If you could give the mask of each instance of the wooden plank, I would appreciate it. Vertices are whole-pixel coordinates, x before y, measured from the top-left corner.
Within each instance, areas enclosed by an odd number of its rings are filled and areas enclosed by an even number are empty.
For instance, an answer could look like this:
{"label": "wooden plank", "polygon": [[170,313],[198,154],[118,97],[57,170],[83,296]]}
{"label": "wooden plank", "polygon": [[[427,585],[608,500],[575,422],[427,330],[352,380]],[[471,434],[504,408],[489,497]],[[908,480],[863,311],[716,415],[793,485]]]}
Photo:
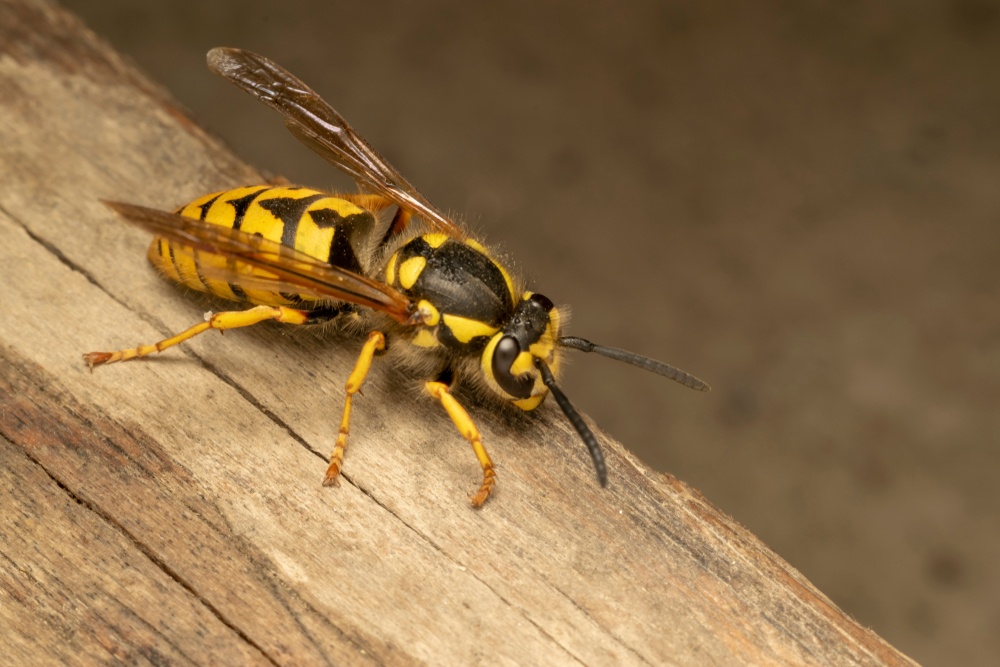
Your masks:
{"label": "wooden plank", "polygon": [[0,468],[0,495],[4,509],[4,520],[0,528],[0,584],[6,603],[0,606],[0,624],[5,630],[4,654],[0,662],[15,665],[121,661],[131,664],[184,663],[233,661],[248,665],[270,665],[265,655],[201,600],[142,551],[112,520],[101,515],[52,477],[24,450],[0,437],[0,453],[5,465]]}
{"label": "wooden plank", "polygon": [[[468,508],[466,496],[477,484],[478,465],[445,416],[381,359],[356,407],[342,485],[332,490],[319,485],[342,401],[342,387],[360,341],[266,326],[201,338],[162,358],[88,372],[80,353],[156,340],[196,322],[206,306],[157,279],[142,258],[148,238],[118,222],[96,199],[113,198],[168,208],[205,192],[261,179],[187,119],[161,90],[146,82],[66,13],[45,2],[0,1],[0,156],[0,285],[0,433],[7,439],[2,460],[5,499],[33,487],[13,503],[22,518],[0,530],[0,552],[4,555],[1,641],[17,646],[25,660],[59,660],[71,651],[81,664],[112,657],[217,664],[212,655],[227,654],[227,662],[443,664],[911,664],[907,658],[847,617],[780,558],[688,486],[651,470],[603,435],[612,480],[608,489],[597,487],[586,452],[559,412],[549,407],[533,418],[494,413],[487,406],[471,406],[500,472],[498,491],[481,512]],[[33,637],[26,630],[46,626],[54,605],[88,611]],[[56,601],[51,584],[19,573],[66,571],[64,597]],[[67,627],[79,628],[78,644],[57,645]]]}

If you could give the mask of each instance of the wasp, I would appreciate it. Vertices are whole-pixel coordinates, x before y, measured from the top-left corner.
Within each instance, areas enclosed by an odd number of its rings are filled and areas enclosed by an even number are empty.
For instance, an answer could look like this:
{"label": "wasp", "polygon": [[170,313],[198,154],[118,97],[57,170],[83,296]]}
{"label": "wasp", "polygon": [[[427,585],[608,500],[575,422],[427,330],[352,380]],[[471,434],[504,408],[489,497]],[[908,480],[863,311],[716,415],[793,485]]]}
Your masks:
{"label": "wasp", "polygon": [[600,485],[607,486],[606,462],[596,437],[556,382],[565,349],[594,353],[643,368],[696,390],[708,391],[708,384],[677,368],[631,352],[563,334],[566,312],[541,293],[530,291],[484,245],[430,203],[344,120],[335,110],[295,76],[265,57],[241,49],[215,48],[207,54],[208,68],[280,113],[293,136],[357,182],[360,193],[335,195],[301,187],[261,185],[208,194],[171,213],[122,202],[104,202],[125,220],[154,234],[147,258],[169,280],[221,298],[249,304],[248,309],[209,313],[204,321],[160,342],[112,352],[90,352],[83,356],[89,367],[143,357],[165,350],[211,329],[222,331],[273,321],[296,326],[332,322],[367,336],[347,383],[343,414],[323,484],[336,485],[343,463],[354,396],[359,393],[377,355],[394,346],[406,350],[398,356],[449,416],[462,437],[470,443],[482,470],[482,481],[470,502],[479,508],[493,492],[497,474],[473,420],[451,391],[460,384],[524,411],[534,411],[550,393],[588,448]]}

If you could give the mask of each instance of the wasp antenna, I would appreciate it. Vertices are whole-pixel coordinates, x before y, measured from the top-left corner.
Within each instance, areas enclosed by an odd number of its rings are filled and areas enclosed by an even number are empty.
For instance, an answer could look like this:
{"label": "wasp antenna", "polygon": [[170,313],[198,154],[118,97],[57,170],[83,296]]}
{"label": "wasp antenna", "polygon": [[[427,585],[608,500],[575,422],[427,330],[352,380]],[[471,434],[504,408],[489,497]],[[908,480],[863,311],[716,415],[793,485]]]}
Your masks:
{"label": "wasp antenna", "polygon": [[674,366],[618,348],[600,345],[579,337],[561,337],[559,343],[564,346],[585,352],[593,352],[609,358],[624,362],[673,380],[689,388],[700,391],[710,391],[710,385],[702,380]]}
{"label": "wasp antenna", "polygon": [[534,361],[541,374],[543,382],[555,398],[563,412],[581,437],[589,451],[593,461],[599,482],[603,488],[607,485],[607,470],[603,453],[596,438],[585,422],[580,414],[557,385],[555,378],[548,366],[542,359],[536,357]]}

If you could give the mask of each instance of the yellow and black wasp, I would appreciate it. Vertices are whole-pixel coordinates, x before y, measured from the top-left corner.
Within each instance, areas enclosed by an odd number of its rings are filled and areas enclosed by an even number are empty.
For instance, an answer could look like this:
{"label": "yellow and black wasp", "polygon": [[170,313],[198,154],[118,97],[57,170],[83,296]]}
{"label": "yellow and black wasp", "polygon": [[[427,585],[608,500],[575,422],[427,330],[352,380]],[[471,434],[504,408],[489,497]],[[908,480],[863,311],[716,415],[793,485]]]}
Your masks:
{"label": "yellow and black wasp", "polygon": [[[119,202],[105,202],[128,221],[155,234],[147,257],[171,281],[226,299],[254,304],[250,309],[213,313],[203,322],[155,344],[111,352],[93,352],[83,355],[90,367],[151,355],[212,329],[223,331],[269,320],[299,325],[334,321],[368,336],[346,385],[346,401],[338,435],[323,484],[336,484],[346,447],[353,396],[359,392],[376,354],[391,345],[405,347],[407,364],[451,418],[461,435],[471,444],[483,471],[483,480],[470,502],[478,508],[491,495],[497,477],[475,424],[450,391],[454,383],[463,383],[526,411],[535,410],[550,392],[589,450],[601,485],[607,482],[606,464],[596,437],[556,383],[564,348],[596,353],[646,369],[697,390],[708,390],[708,384],[674,367],[626,351],[563,335],[564,314],[546,297],[528,290],[480,243],[432,205],[357,134],[337,112],[296,77],[264,57],[240,49],[216,48],[207,53],[208,67],[280,113],[293,136],[355,180],[362,193],[335,195],[304,188],[261,185],[208,194],[171,213]],[[394,207],[394,216],[381,218],[379,212]]]}

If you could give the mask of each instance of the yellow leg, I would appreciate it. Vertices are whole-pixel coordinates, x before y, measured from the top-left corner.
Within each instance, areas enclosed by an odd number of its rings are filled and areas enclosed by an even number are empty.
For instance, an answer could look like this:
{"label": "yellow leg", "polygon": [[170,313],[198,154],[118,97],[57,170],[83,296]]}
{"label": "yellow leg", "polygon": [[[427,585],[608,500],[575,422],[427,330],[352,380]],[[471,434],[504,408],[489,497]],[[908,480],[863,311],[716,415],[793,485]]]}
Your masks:
{"label": "yellow leg", "polygon": [[142,345],[135,348],[120,350],[113,352],[91,352],[83,355],[85,361],[90,367],[143,357],[160,352],[211,329],[224,330],[249,326],[268,320],[292,324],[305,324],[309,318],[309,312],[287,308],[282,306],[265,306],[261,305],[242,311],[229,311],[212,314],[206,321],[198,324],[174,336],[150,345]]}
{"label": "yellow leg", "polygon": [[478,430],[466,411],[449,392],[448,386],[440,382],[427,382],[425,386],[432,397],[439,400],[460,433],[472,446],[483,471],[483,480],[481,486],[471,500],[471,504],[475,507],[481,507],[491,493],[496,480],[496,476],[492,462],[483,445]]}
{"label": "yellow leg", "polygon": [[360,392],[363,383],[371,367],[376,351],[385,349],[385,335],[378,331],[372,331],[369,336],[350,375],[346,384],[346,400],[337,440],[330,458],[330,462],[323,481],[323,486],[329,486],[337,484],[343,460],[349,428],[352,400],[353,395]]}

